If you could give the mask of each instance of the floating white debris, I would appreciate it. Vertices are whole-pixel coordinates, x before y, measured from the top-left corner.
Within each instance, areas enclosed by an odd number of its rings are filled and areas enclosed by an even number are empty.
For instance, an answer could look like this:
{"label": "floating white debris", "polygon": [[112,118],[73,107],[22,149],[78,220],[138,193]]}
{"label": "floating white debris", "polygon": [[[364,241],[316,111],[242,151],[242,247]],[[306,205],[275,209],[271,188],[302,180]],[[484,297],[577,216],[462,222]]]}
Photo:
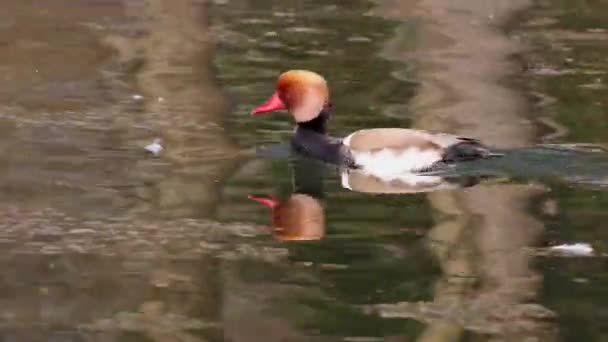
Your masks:
{"label": "floating white debris", "polygon": [[143,99],[143,96],[139,94],[134,94],[133,96],[132,94],[132,99],[136,100],[140,100]]}
{"label": "floating white debris", "polygon": [[573,278],[572,281],[576,283],[584,284],[589,283],[589,279],[588,278],[580,277],[575,277],[577,278]]}
{"label": "floating white debris", "polygon": [[162,97],[158,97],[157,100],[159,103],[164,102],[164,98]]}
{"label": "floating white debris", "polygon": [[359,42],[363,43],[370,42],[373,40],[370,38],[365,36],[355,35],[347,38],[347,41],[350,42],[355,42],[359,43]]}
{"label": "floating white debris", "polygon": [[590,244],[586,243],[575,243],[573,244],[566,244],[558,245],[550,247],[550,251],[576,256],[589,256],[593,254],[593,249]]}
{"label": "floating white debris", "polygon": [[161,145],[162,141],[160,138],[156,138],[151,144],[145,146],[144,149],[148,151],[156,156],[160,154],[160,153],[163,149],[163,146]]}

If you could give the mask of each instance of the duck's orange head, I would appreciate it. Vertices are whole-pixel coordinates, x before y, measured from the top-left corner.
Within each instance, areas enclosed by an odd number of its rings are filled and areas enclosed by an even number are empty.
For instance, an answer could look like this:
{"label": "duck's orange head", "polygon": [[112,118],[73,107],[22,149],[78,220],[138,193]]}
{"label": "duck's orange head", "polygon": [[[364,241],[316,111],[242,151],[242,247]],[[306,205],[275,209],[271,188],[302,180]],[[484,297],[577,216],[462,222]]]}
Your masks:
{"label": "duck's orange head", "polygon": [[281,74],[276,83],[276,90],[268,100],[253,110],[250,115],[255,115],[263,113],[286,109],[291,113],[296,122],[304,122],[309,121],[317,117],[322,110],[329,105],[329,92],[326,80],[320,75],[314,72],[305,70],[291,70]]}

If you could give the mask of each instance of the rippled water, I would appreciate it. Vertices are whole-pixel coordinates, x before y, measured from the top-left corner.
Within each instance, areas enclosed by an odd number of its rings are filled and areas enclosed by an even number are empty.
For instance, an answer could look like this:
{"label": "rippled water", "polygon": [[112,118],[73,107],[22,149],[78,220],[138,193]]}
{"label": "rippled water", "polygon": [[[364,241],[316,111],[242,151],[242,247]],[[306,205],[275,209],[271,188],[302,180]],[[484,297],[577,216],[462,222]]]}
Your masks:
{"label": "rippled water", "polygon": [[[237,0],[48,1],[36,3],[8,0],[0,16],[0,195],[2,217],[0,221],[0,320],[1,341],[253,341],[568,340],[602,341],[606,336],[606,221],[608,161],[605,150],[608,123],[604,69],[607,64],[605,6],[601,3],[545,1],[526,9],[526,2],[476,1],[451,5],[431,1],[420,5],[402,1],[259,1]],[[313,69],[329,78],[334,109],[330,131],[338,136],[366,127],[398,126],[441,130],[478,137],[506,151],[506,158],[464,165],[442,180],[423,188],[381,184],[353,173],[347,190],[338,169],[290,154],[286,147],[293,125],[283,113],[252,117],[247,113],[271,94],[277,74],[291,68]],[[555,245],[590,243],[592,256],[565,256],[552,249]],[[145,151],[144,146],[161,137],[164,149],[157,157]],[[275,214],[249,196],[278,200]]]}

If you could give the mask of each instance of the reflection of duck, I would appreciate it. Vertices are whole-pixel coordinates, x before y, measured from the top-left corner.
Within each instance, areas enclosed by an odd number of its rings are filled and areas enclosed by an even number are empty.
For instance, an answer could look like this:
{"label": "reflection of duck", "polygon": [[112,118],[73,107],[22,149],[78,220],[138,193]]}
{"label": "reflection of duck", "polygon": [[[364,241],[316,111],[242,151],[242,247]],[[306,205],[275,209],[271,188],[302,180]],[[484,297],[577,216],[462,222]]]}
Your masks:
{"label": "reflection of duck", "polygon": [[359,170],[354,170],[348,169],[341,172],[341,181],[342,187],[358,192],[373,193],[400,194],[429,192],[441,190],[450,190],[473,186],[479,183],[480,178],[475,176],[457,177],[444,177],[437,175],[411,174],[406,174],[387,180],[371,175]]}
{"label": "reflection of duck", "polygon": [[273,197],[267,197],[249,196],[249,199],[256,201],[272,209],[271,222],[271,229],[275,238],[282,240],[318,240],[324,238],[326,226],[324,209],[320,199],[324,197],[323,188],[323,182],[325,169],[323,165],[297,156],[290,162],[293,178],[293,183],[287,191],[290,193],[286,201],[281,201]]}
{"label": "reflection of duck", "polygon": [[263,104],[252,111],[252,115],[286,108],[293,116],[297,124],[297,129],[292,141],[296,149],[318,159],[352,168],[359,168],[368,173],[384,179],[405,173],[428,170],[450,163],[496,156],[477,140],[448,134],[398,128],[385,128],[367,129],[356,131],[342,140],[333,139],[326,134],[326,124],[329,117],[329,92],[325,79],[316,73],[303,70],[294,70],[283,73],[278,79],[276,92]]}
{"label": "reflection of duck", "polygon": [[273,234],[277,239],[284,240],[318,240],[323,238],[325,234],[325,215],[324,210],[318,200],[308,195],[300,193],[293,193],[287,200],[283,202],[271,197],[263,197],[249,196],[249,199],[256,201],[272,209],[272,230]]}

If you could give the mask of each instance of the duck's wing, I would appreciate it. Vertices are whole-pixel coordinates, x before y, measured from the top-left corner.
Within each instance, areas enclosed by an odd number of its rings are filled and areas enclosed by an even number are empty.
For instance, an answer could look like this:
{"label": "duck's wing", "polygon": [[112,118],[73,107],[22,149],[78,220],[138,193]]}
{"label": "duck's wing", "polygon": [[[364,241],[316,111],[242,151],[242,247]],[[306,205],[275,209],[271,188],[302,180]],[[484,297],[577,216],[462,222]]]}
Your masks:
{"label": "duck's wing", "polygon": [[375,128],[371,129],[365,129],[357,131],[344,138],[343,143],[346,146],[355,151],[374,151],[384,149],[396,150],[400,149],[417,148],[421,150],[432,149],[436,150],[441,148],[443,144],[447,143],[447,137],[441,137],[440,140],[441,145],[434,142],[433,137],[434,135],[428,132],[410,129],[396,128]]}
{"label": "duck's wing", "polygon": [[353,133],[343,139],[343,143],[352,149],[361,151],[387,148],[391,149],[402,148],[409,148],[413,147],[421,149],[426,149],[430,148],[437,149],[444,149],[457,144],[465,142],[470,143],[481,143],[477,139],[450,134],[444,133],[436,133],[423,130],[400,128],[374,128],[360,130]]}

